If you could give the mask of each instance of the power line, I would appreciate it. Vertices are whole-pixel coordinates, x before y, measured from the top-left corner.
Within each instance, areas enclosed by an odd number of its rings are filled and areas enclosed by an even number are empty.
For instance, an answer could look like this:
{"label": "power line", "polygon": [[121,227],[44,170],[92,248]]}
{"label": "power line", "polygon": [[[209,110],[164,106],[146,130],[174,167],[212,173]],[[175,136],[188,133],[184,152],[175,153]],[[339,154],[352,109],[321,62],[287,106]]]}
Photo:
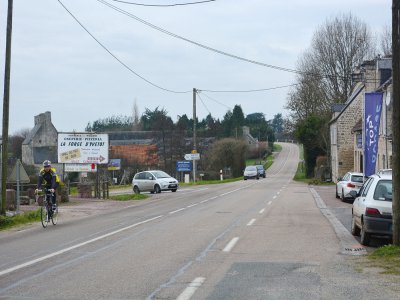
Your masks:
{"label": "power line", "polygon": [[147,4],[131,2],[127,1],[117,0],[112,0],[112,1],[126,4],[133,5],[141,6],[156,7],[166,7],[181,6],[190,5],[201,4],[209,2],[213,2],[217,0],[208,0],[192,2],[184,3],[166,4]]}
{"label": "power line", "polygon": [[208,98],[213,101],[229,109],[230,110],[232,110],[232,108],[228,106],[213,98],[209,96],[202,91],[198,91]]}
{"label": "power line", "polygon": [[197,95],[201,101],[206,110],[209,112],[210,115],[211,113],[210,111],[204,102],[202,98],[198,92]]}
{"label": "power line", "polygon": [[321,78],[341,78],[343,79],[347,77],[333,75],[328,75],[313,73],[305,72],[293,69],[277,66],[241,57],[237,55],[231,54],[227,52],[216,49],[194,41],[171,32],[164,29],[142,19],[126,11],[103,0],[95,0],[109,7],[114,10],[131,18],[146,25],[147,26],[178,39],[185,41],[207,50],[223,55],[243,61],[254,64],[277,70],[294,73],[298,74],[309,75]]}
{"label": "power line", "polygon": [[109,54],[116,60],[124,67],[132,73],[141,79],[153,86],[157,88],[168,92],[175,93],[190,93],[193,91],[176,91],[165,88],[158,85],[145,78],[136,72],[126,64],[122,61],[115,55],[104,45],[83,25],[61,1],[62,0],[57,0],[60,4],[71,16],[95,41]]}
{"label": "power line", "polygon": [[212,90],[200,89],[200,91],[210,92],[217,93],[242,93],[255,92],[259,92],[272,90],[284,88],[295,86],[300,84],[299,83],[295,83],[295,84],[286,85],[282,86],[278,86],[269,88],[258,89],[246,90]]}

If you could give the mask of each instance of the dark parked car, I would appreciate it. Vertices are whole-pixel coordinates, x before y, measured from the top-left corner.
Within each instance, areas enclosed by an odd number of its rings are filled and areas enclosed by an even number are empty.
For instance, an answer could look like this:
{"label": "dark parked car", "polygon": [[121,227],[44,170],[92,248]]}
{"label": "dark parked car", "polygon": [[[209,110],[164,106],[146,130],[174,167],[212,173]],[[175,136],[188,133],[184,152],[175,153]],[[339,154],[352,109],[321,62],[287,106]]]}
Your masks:
{"label": "dark parked car", "polygon": [[261,177],[265,178],[266,176],[266,172],[263,165],[256,165],[257,170],[259,177]]}

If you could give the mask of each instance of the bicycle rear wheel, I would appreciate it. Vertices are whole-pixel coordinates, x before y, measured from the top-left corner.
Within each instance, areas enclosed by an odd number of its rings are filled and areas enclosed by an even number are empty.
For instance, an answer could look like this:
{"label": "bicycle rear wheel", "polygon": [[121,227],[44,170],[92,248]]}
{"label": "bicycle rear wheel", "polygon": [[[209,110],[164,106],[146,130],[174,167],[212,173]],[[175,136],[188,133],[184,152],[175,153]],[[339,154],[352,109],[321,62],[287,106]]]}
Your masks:
{"label": "bicycle rear wheel", "polygon": [[49,216],[47,208],[45,206],[41,206],[41,222],[43,227],[46,228],[49,222]]}
{"label": "bicycle rear wheel", "polygon": [[58,205],[54,211],[53,209],[51,220],[53,225],[56,225],[58,221]]}

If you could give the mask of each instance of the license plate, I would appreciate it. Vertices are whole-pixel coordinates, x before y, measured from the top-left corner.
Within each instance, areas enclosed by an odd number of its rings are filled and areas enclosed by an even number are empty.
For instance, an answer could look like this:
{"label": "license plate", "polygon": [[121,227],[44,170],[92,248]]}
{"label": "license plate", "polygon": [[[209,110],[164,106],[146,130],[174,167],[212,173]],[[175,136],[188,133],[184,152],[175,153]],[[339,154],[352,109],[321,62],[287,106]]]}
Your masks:
{"label": "license plate", "polygon": [[170,184],[171,189],[172,188],[176,187],[176,184]]}

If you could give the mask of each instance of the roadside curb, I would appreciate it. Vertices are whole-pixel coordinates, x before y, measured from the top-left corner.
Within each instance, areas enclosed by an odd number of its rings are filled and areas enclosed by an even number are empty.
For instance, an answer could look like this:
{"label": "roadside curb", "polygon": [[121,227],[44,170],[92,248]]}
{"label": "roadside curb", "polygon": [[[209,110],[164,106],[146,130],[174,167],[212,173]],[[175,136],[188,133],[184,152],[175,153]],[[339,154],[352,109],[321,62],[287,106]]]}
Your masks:
{"label": "roadside curb", "polygon": [[322,214],[326,217],[331,224],[339,240],[341,248],[340,253],[346,255],[351,255],[355,256],[362,255],[366,255],[367,253],[366,249],[361,245],[359,243],[335,216],[326,205],[322,198],[319,195],[313,187],[309,187],[310,192],[313,196],[317,206],[320,210]]}

